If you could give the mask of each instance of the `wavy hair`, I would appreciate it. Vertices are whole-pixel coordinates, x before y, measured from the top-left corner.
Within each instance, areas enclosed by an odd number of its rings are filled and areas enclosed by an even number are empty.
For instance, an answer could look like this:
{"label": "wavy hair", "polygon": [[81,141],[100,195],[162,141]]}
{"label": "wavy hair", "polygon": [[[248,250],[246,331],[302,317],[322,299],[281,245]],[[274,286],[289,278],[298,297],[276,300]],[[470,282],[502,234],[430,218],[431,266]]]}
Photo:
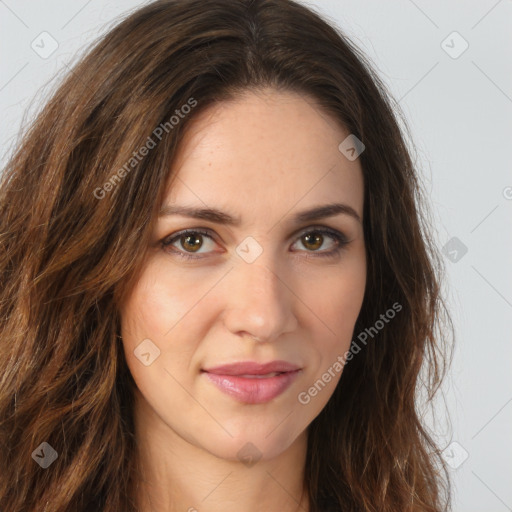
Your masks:
{"label": "wavy hair", "polygon": [[[360,158],[364,179],[364,233],[367,252],[367,288],[354,333],[368,329],[396,301],[403,307],[398,315],[346,365],[339,383],[326,406],[310,425],[304,485],[309,491],[311,512],[320,512],[320,502],[328,496],[343,512],[439,512],[449,506],[449,480],[431,431],[423,423],[416,404],[421,388],[431,402],[446,371],[450,319],[440,292],[441,261],[434,244],[421,185],[404,132],[399,126],[400,110],[367,59],[348,37],[310,8],[290,0],[158,0],[130,13],[91,45],[23,133],[0,178],[0,450],[4,457],[0,478],[0,509],[5,511],[86,512],[135,512],[137,508],[133,493],[138,477],[133,415],[134,382],[126,364],[120,339],[119,301],[143,265],[152,229],[172,171],[173,158],[187,126],[202,110],[216,102],[227,101],[246,91],[269,87],[306,95],[367,146]],[[43,441],[54,447],[59,457],[44,470],[30,456]],[[178,124],[168,121],[185,110]],[[154,147],[142,152],[151,137]]]}

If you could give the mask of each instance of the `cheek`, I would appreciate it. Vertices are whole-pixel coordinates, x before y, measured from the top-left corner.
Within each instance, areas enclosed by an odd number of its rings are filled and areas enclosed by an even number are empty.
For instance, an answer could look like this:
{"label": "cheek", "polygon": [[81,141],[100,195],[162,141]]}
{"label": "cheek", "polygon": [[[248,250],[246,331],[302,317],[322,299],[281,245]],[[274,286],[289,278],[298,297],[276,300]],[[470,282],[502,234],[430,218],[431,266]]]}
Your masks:
{"label": "cheek", "polygon": [[324,323],[324,329],[328,328],[334,339],[342,340],[351,335],[363,302],[366,284],[366,264],[364,256],[358,250],[357,254],[341,262],[339,266],[333,267],[332,272],[325,272],[321,280],[317,282],[312,294],[311,287],[304,289],[303,293],[307,293],[309,298],[307,303],[313,305],[312,310],[315,314],[319,323]]}
{"label": "cheek", "polygon": [[[359,252],[352,257],[345,260],[331,273],[324,278],[315,289],[315,293],[309,296],[308,304],[314,313],[311,318],[315,325],[312,329],[315,333],[312,338],[315,342],[314,350],[318,361],[316,372],[321,374],[329,368],[350,348],[355,326],[364,298],[366,283],[366,262],[363,253]],[[336,371],[336,380],[341,376],[341,372]]]}
{"label": "cheek", "polygon": [[338,339],[343,340],[347,343],[351,343],[349,338],[353,335],[353,330],[363,302],[365,287],[365,278],[354,276],[349,280],[345,280],[337,290],[332,292],[331,299],[325,303],[325,309],[331,329],[338,335]]}
{"label": "cheek", "polygon": [[[198,308],[194,308],[202,294],[195,286],[187,286],[174,273],[162,271],[161,265],[150,262],[120,308],[121,322],[121,333],[127,365],[138,388],[144,398],[151,406],[154,411],[165,410],[164,404],[168,405],[169,410],[181,410],[185,415],[194,413],[193,403],[182,389],[191,387],[189,372],[191,358],[196,348],[194,341],[200,339],[188,325],[194,326]],[[192,335],[185,337],[179,335],[184,329]]]}
{"label": "cheek", "polygon": [[332,273],[330,279],[326,280],[310,303],[314,305],[314,326],[311,327],[313,344],[310,360],[311,368],[307,373],[297,398],[304,415],[311,419],[316,417],[325,406],[332,395],[341,377],[347,352],[350,348],[355,326],[363,301],[366,282],[366,268],[364,260],[355,260],[355,264],[344,267],[337,272]]}
{"label": "cheek", "polygon": [[127,340],[135,341],[153,337],[164,346],[168,343],[169,338],[173,338],[173,330],[194,316],[194,310],[203,293],[199,286],[199,279],[193,283],[182,279],[175,272],[169,272],[169,268],[157,261],[148,265],[123,306],[121,312],[122,324],[125,331]]}
{"label": "cheek", "polygon": [[170,272],[163,272],[159,264],[149,264],[125,301],[120,307],[121,323],[121,334],[127,363],[136,383],[141,391],[147,388],[153,392],[161,388],[163,382],[169,381],[171,375],[178,373],[186,373],[191,355],[195,349],[189,338],[183,339],[176,335],[188,322],[194,326],[194,307],[201,295],[195,287],[186,286]]}

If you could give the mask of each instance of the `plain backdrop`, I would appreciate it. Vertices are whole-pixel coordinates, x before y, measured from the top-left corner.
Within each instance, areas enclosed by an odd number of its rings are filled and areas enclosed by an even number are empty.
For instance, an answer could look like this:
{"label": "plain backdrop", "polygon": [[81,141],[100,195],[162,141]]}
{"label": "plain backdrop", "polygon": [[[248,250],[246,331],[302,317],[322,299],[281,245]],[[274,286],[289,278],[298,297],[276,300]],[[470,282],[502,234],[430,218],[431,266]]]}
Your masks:
{"label": "plain backdrop", "polygon": [[[447,267],[446,294],[456,329],[456,346],[452,367],[443,389],[447,402],[438,401],[437,408],[441,418],[447,406],[451,419],[451,429],[441,422],[437,431],[444,448],[454,485],[454,511],[459,512],[512,512],[512,150],[512,0],[453,1],[399,0],[320,0],[307,2],[344,31],[364,51],[403,110],[418,152],[418,169],[424,179],[435,223],[437,245],[443,251]],[[0,0],[0,164],[4,164],[17,139],[23,118],[30,119],[51,92],[52,78],[59,72],[66,72],[83,49],[113,24],[120,15],[145,3],[133,0],[46,1]]]}

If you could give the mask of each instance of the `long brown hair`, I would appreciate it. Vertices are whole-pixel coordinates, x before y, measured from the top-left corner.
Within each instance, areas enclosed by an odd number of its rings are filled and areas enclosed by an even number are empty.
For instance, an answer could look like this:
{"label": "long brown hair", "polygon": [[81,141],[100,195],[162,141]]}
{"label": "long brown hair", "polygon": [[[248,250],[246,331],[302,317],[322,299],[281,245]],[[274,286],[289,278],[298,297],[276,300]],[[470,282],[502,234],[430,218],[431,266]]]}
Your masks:
{"label": "long brown hair", "polygon": [[[176,149],[188,124],[206,107],[250,89],[269,87],[308,95],[366,145],[360,157],[365,182],[364,229],[368,258],[367,290],[353,336],[370,328],[395,302],[402,310],[348,362],[332,398],[308,428],[308,450],[305,477],[312,512],[318,512],[320,499],[329,495],[344,512],[439,512],[449,505],[449,486],[444,465],[431,435],[420,419],[415,405],[421,383],[431,401],[445,371],[447,339],[451,324],[440,293],[441,261],[433,244],[420,183],[404,133],[396,122],[401,113],[365,56],[340,30],[331,26],[315,12],[291,0],[160,0],[140,8],[99,39],[76,65],[26,131],[0,177],[0,444],[3,460],[0,481],[0,509],[8,511],[134,512],[137,507],[132,493],[136,464],[132,398],[134,384],[121,349],[118,301],[143,264],[152,228],[169,178]],[[44,470],[32,454],[45,441],[59,456]]]}

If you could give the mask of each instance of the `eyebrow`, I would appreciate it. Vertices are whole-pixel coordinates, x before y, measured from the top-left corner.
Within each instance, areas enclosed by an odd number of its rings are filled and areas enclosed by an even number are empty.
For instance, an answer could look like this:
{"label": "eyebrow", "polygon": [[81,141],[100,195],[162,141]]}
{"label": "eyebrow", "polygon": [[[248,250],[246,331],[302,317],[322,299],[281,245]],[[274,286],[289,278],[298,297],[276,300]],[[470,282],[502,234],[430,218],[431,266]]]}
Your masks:
{"label": "eyebrow", "polygon": [[[214,208],[198,208],[186,206],[176,206],[164,205],[160,211],[160,217],[174,215],[178,215],[210,221],[214,223],[238,227],[241,223],[240,217],[234,217],[226,213]],[[300,223],[314,221],[342,214],[347,215],[352,217],[361,223],[361,219],[357,212],[350,206],[342,203],[333,203],[319,206],[300,212],[293,217],[294,223]]]}

